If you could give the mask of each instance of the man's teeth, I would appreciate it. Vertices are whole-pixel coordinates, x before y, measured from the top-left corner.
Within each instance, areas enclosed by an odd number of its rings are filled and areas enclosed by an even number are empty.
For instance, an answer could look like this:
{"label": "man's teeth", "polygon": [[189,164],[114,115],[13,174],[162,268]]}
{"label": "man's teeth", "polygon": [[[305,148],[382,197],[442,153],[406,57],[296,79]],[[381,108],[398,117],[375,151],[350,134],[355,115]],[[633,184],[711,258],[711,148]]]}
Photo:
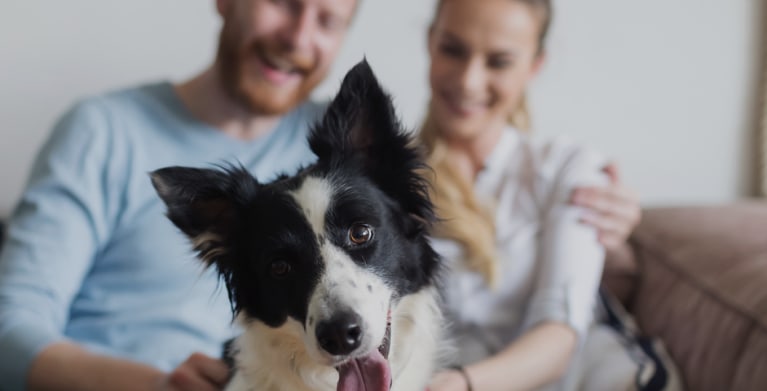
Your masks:
{"label": "man's teeth", "polygon": [[279,58],[271,57],[265,57],[266,61],[269,65],[278,70],[284,72],[289,73],[294,71],[294,67],[290,62],[283,60]]}

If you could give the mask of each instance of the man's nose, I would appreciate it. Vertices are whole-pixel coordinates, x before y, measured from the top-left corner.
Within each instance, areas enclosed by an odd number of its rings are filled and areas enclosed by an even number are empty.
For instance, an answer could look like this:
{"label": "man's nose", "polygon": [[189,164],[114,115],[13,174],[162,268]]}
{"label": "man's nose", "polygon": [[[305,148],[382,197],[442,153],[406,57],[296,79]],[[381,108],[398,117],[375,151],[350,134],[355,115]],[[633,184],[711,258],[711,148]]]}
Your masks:
{"label": "man's nose", "polygon": [[318,32],[318,24],[315,10],[307,7],[302,7],[294,12],[292,23],[286,27],[283,33],[284,43],[292,50],[302,50],[309,49]]}

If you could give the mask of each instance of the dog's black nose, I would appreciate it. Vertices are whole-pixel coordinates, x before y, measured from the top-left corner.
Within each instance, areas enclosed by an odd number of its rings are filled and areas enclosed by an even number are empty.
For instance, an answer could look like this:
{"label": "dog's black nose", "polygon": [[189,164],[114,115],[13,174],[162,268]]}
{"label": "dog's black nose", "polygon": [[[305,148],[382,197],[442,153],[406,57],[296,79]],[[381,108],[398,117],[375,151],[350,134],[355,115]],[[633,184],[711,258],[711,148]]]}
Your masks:
{"label": "dog's black nose", "polygon": [[345,312],[336,315],[328,320],[319,322],[316,328],[316,336],[320,345],[324,350],[333,355],[346,355],[351,353],[360,345],[362,338],[362,333],[361,320],[357,314],[349,312]]}

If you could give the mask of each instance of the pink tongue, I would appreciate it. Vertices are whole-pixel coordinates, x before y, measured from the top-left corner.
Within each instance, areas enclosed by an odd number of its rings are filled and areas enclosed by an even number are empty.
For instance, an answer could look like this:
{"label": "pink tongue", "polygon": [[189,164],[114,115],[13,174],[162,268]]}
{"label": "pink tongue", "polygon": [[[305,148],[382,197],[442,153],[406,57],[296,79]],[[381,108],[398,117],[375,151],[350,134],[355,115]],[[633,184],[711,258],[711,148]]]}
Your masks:
{"label": "pink tongue", "polygon": [[391,383],[391,372],[387,361],[377,349],[368,355],[351,361],[338,368],[339,374],[339,381],[337,387],[337,391],[388,391]]}

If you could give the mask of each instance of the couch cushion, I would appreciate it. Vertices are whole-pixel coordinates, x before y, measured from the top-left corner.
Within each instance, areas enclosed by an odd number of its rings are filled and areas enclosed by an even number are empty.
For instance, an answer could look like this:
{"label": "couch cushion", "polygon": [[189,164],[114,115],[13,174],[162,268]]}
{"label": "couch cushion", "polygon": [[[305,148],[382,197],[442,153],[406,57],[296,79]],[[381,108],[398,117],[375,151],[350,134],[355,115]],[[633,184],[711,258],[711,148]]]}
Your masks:
{"label": "couch cushion", "polygon": [[634,297],[633,310],[642,329],[650,335],[661,337],[680,368],[690,390],[762,390],[767,380],[767,352],[767,202],[745,202],[734,205],[710,207],[661,208],[645,210],[642,222],[631,239],[640,269],[640,276]]}
{"label": "couch cushion", "polygon": [[618,248],[607,251],[605,263],[601,283],[602,287],[604,288],[620,301],[625,308],[631,309],[634,296],[638,283],[639,274],[638,267],[634,250],[628,243],[625,243]]}

